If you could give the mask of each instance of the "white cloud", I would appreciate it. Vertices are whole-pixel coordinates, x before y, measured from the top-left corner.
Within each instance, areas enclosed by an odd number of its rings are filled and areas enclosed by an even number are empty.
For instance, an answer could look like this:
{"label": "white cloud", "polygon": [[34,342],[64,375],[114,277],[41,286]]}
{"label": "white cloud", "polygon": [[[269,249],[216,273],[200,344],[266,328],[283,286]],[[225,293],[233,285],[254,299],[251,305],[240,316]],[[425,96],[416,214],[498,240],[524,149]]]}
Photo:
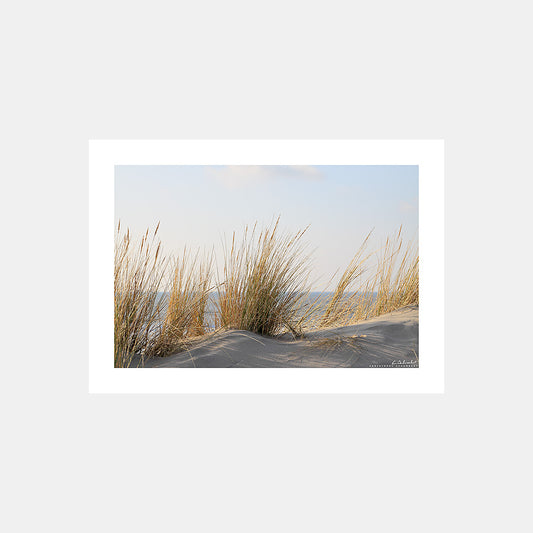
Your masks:
{"label": "white cloud", "polygon": [[235,166],[212,167],[208,167],[208,174],[228,188],[235,188],[244,187],[260,183],[278,180],[296,180],[315,181],[323,178],[322,172],[317,167],[309,166],[259,166],[233,165]]}

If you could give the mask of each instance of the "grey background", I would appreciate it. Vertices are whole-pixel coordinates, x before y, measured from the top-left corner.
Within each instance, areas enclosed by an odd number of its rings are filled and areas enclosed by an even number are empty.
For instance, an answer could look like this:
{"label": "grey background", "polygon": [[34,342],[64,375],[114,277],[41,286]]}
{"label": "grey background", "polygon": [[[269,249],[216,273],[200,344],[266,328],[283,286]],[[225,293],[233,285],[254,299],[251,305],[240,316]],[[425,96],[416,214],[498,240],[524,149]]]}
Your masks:
{"label": "grey background", "polygon": [[[4,2],[0,18],[2,47],[1,123],[2,308],[2,524],[6,531],[266,531],[527,531],[531,526],[528,489],[531,472],[529,409],[531,370],[530,199],[532,120],[530,62],[531,36],[526,2],[340,2],[107,2]],[[296,138],[446,139],[446,394],[437,396],[89,396],[87,392],[88,358],[87,300],[88,288],[88,143],[91,138]]]}

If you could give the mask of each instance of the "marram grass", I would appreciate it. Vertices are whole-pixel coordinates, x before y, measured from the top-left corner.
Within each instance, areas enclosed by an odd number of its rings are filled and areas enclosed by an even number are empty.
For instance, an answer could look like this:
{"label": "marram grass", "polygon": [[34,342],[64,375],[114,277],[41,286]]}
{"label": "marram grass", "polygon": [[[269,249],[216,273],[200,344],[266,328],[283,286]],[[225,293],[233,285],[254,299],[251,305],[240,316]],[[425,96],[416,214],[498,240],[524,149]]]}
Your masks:
{"label": "marram grass", "polygon": [[224,247],[220,273],[217,277],[214,254],[192,254],[186,250],[178,257],[165,257],[158,235],[159,224],[151,234],[148,229],[139,241],[133,241],[128,230],[121,234],[119,223],[115,240],[115,367],[143,366],[145,358],[168,355],[186,348],[191,339],[203,335],[208,331],[206,315],[210,294],[216,290],[217,298],[214,313],[214,327],[246,330],[263,335],[273,335],[288,332],[301,337],[306,329],[347,325],[413,304],[419,304],[418,245],[414,242],[405,242],[401,230],[375,251],[368,250],[369,234],[340,275],[334,290],[309,301],[311,262],[304,240],[306,230],[290,234],[279,232],[279,219],[267,227],[259,230],[257,225],[245,228],[241,240],[234,233],[230,243]]}
{"label": "marram grass", "polygon": [[115,240],[114,285],[114,367],[129,367],[134,356],[138,354],[143,358],[151,353],[152,347],[156,339],[152,333],[160,313],[160,303],[158,297],[166,270],[166,260],[161,253],[161,245],[157,238],[158,226],[151,236],[148,230],[137,243],[132,240],[128,229],[122,236],[119,223]]}
{"label": "marram grass", "polygon": [[173,259],[169,271],[170,275],[165,293],[161,295],[163,312],[157,328],[154,334],[154,341],[148,353],[149,356],[165,356],[175,351],[185,344],[186,339],[203,335],[206,331],[205,326],[205,316],[209,295],[212,264],[212,256],[208,257],[192,256],[185,250],[182,256]]}
{"label": "marram grass", "polygon": [[246,227],[241,243],[237,243],[234,233],[230,248],[225,250],[223,276],[218,285],[218,301],[216,315],[216,326],[245,330],[264,335],[274,335],[284,330],[293,330],[298,308],[309,291],[307,284],[309,260],[301,241],[305,230],[292,235],[279,235],[279,218],[272,226],[258,232],[256,225],[251,229]]}
{"label": "marram grass", "polygon": [[368,236],[342,275],[332,296],[325,305],[323,312],[318,313],[320,317],[319,326],[346,325],[387,313],[406,306],[419,303],[419,257],[417,244],[413,242],[405,242],[402,235],[402,227],[393,238],[387,238],[383,246],[372,254],[365,254]]}

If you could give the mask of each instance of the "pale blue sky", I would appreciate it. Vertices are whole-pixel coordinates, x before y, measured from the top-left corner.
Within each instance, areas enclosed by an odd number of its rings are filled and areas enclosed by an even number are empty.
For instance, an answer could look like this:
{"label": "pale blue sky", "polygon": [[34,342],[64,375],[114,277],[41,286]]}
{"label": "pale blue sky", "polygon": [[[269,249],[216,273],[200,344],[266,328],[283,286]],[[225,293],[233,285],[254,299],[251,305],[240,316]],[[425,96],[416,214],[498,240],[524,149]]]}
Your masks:
{"label": "pale blue sky", "polygon": [[166,251],[179,253],[184,247],[219,250],[223,237],[231,238],[231,233],[257,221],[261,224],[267,224],[281,214],[280,228],[293,232],[311,224],[305,239],[315,251],[314,258],[315,288],[321,288],[337,269],[345,267],[368,232],[374,227],[373,246],[379,246],[387,235],[394,234],[402,223],[406,238],[418,237],[418,166],[115,166],[115,224],[119,220],[137,236],[160,221],[160,235]]}

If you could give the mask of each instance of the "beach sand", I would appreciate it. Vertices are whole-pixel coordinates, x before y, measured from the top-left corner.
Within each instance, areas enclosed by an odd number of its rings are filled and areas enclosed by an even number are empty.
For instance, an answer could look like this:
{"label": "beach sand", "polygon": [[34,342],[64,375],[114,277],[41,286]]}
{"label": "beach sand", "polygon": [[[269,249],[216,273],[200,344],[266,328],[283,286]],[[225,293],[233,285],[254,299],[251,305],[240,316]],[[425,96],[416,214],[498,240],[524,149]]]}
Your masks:
{"label": "beach sand", "polygon": [[304,338],[296,340],[287,334],[277,337],[266,337],[245,331],[235,330],[220,331],[193,342],[188,350],[162,358],[154,358],[147,361],[145,367],[155,368],[159,367],[248,368],[319,368],[348,367],[370,368],[389,367],[418,367],[418,306],[409,306],[399,310],[348,326],[307,331]]}

